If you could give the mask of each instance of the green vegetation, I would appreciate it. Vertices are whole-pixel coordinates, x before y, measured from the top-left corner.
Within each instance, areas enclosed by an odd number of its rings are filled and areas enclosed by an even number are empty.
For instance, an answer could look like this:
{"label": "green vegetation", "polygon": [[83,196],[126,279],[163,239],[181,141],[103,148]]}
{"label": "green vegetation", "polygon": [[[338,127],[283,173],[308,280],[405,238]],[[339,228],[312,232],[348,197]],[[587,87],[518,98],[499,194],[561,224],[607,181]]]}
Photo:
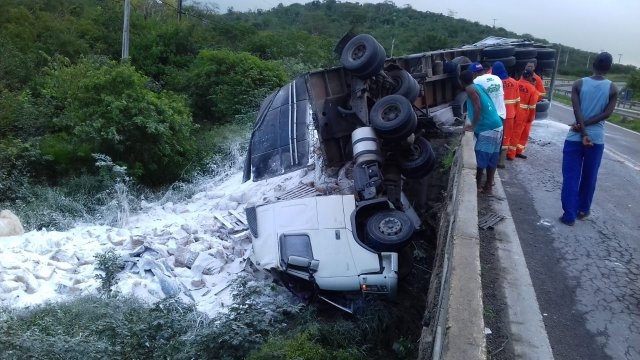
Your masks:
{"label": "green vegetation", "polygon": [[450,145],[450,147],[444,157],[443,157],[441,165],[443,170],[449,171],[453,165],[455,160],[455,156],[460,144],[460,140],[454,140]]}
{"label": "green vegetation", "polygon": [[[633,131],[640,132],[640,119],[630,117],[615,113],[608,119],[608,123],[609,122],[628,129]],[[571,97],[563,94],[555,93],[552,100],[563,104],[571,106]]]}
{"label": "green vegetation", "polygon": [[[3,350],[2,359],[197,359],[363,359],[380,358],[415,359],[416,341],[401,336],[394,341],[386,325],[389,319],[382,315],[385,304],[373,304],[357,318],[335,318],[331,321],[321,321],[321,316],[312,308],[303,306],[291,301],[288,293],[275,292],[271,286],[252,282],[240,277],[233,286],[234,301],[224,313],[211,318],[200,312],[192,305],[183,303],[176,299],[166,299],[153,305],[146,304],[136,299],[119,296],[83,297],[70,301],[39,306],[28,310],[0,309],[0,346]],[[390,352],[383,347],[396,349]]]}
{"label": "green vegetation", "polygon": [[640,132],[640,119],[636,119],[628,117],[618,114],[613,114],[609,120],[608,121],[612,123],[631,130],[638,132]]}
{"label": "green vegetation", "polygon": [[[332,48],[346,31],[372,33],[392,56],[471,44],[490,35],[548,41],[444,15],[397,7],[391,1],[369,4],[325,0],[277,7],[269,11],[220,13],[195,6],[187,6],[178,22],[174,1],[132,0],[129,58],[121,60],[122,2],[101,0],[2,0],[0,4],[0,207],[15,209],[27,229],[64,230],[80,217],[107,224],[117,223],[121,214],[135,208],[140,194],[151,200],[158,189],[169,202],[189,196],[200,173],[222,175],[242,165],[227,163],[246,151],[248,134],[262,98],[291,79],[308,71],[339,65]],[[301,309],[270,289],[240,280],[228,312],[211,320],[188,305],[169,299],[150,307],[112,292],[120,261],[107,252],[97,257],[104,297],[91,297],[19,311],[6,309],[0,310],[0,346],[4,358],[71,359],[213,358],[218,359],[323,359],[416,358],[422,304],[403,309],[373,302],[357,317],[324,317],[310,308]],[[588,58],[594,54],[557,44],[549,44],[561,52],[560,73],[572,79],[589,73]],[[640,72],[635,67],[615,65],[612,74],[640,94]],[[449,168],[454,157],[450,151],[442,165]]]}
{"label": "green vegetation", "polygon": [[116,254],[114,250],[110,250],[106,252],[95,256],[97,264],[96,269],[103,273],[95,275],[95,278],[101,281],[101,285],[100,289],[102,293],[108,296],[112,296],[113,287],[116,283],[116,277],[124,268],[124,264],[120,256]]}

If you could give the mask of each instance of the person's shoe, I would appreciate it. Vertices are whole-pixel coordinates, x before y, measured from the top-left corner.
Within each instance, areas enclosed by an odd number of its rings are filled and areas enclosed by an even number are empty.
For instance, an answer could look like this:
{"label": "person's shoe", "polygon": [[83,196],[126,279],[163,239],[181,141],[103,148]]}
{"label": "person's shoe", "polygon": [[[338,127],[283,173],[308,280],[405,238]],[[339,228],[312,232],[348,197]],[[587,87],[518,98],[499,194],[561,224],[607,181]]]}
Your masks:
{"label": "person's shoe", "polygon": [[565,220],[564,219],[562,215],[560,218],[559,216],[559,221],[564,224],[568,226],[573,226],[575,223],[575,221],[570,222]]}
{"label": "person's shoe", "polygon": [[511,161],[512,161],[516,158],[511,157],[507,157],[506,160]]}
{"label": "person's shoe", "polygon": [[577,217],[578,220],[583,220],[589,216],[591,214],[584,212],[578,212]]}
{"label": "person's shoe", "polygon": [[524,159],[527,159],[528,157],[526,155],[522,154],[516,154],[516,157]]}

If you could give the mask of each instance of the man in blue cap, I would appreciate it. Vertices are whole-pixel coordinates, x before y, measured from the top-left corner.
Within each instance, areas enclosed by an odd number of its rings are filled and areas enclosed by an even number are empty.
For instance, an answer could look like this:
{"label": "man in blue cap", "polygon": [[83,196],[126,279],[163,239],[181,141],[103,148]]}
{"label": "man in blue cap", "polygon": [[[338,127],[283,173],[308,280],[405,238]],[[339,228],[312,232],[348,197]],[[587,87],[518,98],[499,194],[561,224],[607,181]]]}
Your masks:
{"label": "man in blue cap", "polygon": [[506,117],[506,109],[504,99],[504,91],[502,81],[499,77],[488,72],[490,68],[485,68],[480,62],[474,62],[469,66],[468,70],[472,72],[474,76],[474,83],[480,85],[484,88],[491,99],[500,118],[504,120]]}

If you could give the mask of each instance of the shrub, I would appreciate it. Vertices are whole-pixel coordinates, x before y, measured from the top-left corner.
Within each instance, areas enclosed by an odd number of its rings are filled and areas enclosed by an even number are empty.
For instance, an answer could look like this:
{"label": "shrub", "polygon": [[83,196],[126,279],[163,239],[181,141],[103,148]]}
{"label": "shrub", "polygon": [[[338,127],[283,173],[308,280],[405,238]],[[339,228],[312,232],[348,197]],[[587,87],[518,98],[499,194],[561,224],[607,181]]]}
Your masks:
{"label": "shrub", "polygon": [[94,255],[97,261],[96,269],[102,272],[102,274],[96,274],[95,278],[101,281],[100,291],[107,296],[111,296],[113,287],[116,283],[116,277],[124,268],[124,264],[120,256],[116,254],[114,250],[111,249],[103,253]]}
{"label": "shrub", "polygon": [[187,93],[190,99],[194,117],[198,120],[220,123],[232,120],[234,116],[247,112],[255,111],[268,92],[280,86],[286,82],[287,76],[283,68],[278,64],[262,60],[247,53],[238,53],[226,50],[202,50],[183,78],[175,86]]}
{"label": "shrub", "polygon": [[62,60],[52,63],[41,89],[54,111],[53,125],[54,131],[43,138],[41,151],[54,159],[59,174],[78,174],[78,168],[90,169],[93,162],[91,153],[107,154],[116,163],[126,165],[131,175],[143,184],[152,185],[164,184],[177,180],[189,165],[203,161],[194,157],[198,154],[192,140],[196,127],[191,121],[186,99],[173,93],[165,91],[154,91],[148,87],[148,79],[136,71],[132,66],[108,61],[102,58],[85,58],[76,65],[68,65]]}

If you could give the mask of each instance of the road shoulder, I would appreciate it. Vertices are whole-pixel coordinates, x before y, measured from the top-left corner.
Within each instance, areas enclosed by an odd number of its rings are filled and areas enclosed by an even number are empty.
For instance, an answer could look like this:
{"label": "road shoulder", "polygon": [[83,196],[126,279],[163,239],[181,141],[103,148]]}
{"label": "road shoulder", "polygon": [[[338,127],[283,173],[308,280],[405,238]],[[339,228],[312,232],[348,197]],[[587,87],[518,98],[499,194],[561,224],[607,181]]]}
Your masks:
{"label": "road shoulder", "polygon": [[493,226],[498,263],[497,270],[501,275],[500,279],[506,305],[506,318],[508,330],[515,357],[519,359],[535,359],[546,360],[553,359],[553,356],[530,276],[513,219],[499,175],[496,173],[496,183],[493,197],[480,199],[481,203],[488,200],[491,211],[496,214],[504,216],[504,218]]}

